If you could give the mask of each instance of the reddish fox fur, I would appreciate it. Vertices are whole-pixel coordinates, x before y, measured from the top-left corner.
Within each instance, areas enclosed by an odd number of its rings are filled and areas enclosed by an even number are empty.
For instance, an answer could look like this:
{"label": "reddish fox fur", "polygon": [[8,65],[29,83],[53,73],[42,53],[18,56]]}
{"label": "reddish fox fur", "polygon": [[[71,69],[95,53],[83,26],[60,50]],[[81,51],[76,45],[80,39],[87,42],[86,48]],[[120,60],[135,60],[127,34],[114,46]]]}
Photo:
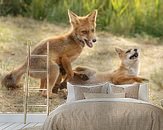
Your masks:
{"label": "reddish fox fur", "polygon": [[[47,50],[47,42],[49,42],[49,65],[50,63],[49,70],[49,76],[50,74],[49,82],[50,88],[49,93],[51,96],[53,86],[55,86],[56,82],[60,82],[61,77],[60,70],[60,66],[62,63],[62,66],[65,71],[67,76],[67,80],[71,79],[74,75],[74,73],[72,70],[71,63],[78,58],[84,47],[86,44],[89,48],[93,47],[93,42],[96,42],[95,34],[96,22],[97,10],[96,10],[91,13],[85,16],[81,17],[70,11],[68,11],[68,14],[72,28],[69,32],[63,35],[49,38],[43,40],[38,44],[36,46],[32,52],[32,54],[38,55],[41,54],[41,55],[46,54]],[[12,87],[10,88],[17,86],[20,80],[22,75],[26,72],[27,65],[27,61],[25,61],[21,66],[12,71],[8,74],[6,75],[2,81],[2,85],[6,86],[7,87]],[[46,69],[46,58],[31,58],[30,61],[30,69],[38,70],[42,69]],[[30,73],[30,76],[36,78],[40,79],[40,88],[46,88],[46,74],[33,72],[34,73]],[[42,95],[46,97],[46,91],[42,91]]]}
{"label": "reddish fox fur", "polygon": [[74,73],[76,74],[72,80],[71,78],[70,83],[75,84],[92,84],[106,82],[111,82],[114,84],[119,84],[117,85],[124,84],[130,84],[136,82],[140,83],[144,81],[149,81],[146,79],[138,76],[139,70],[139,50],[137,49],[130,49],[126,51],[123,50],[119,48],[117,48],[115,49],[121,61],[119,68],[112,72],[97,72],[94,70],[87,67],[77,67],[74,69]]}

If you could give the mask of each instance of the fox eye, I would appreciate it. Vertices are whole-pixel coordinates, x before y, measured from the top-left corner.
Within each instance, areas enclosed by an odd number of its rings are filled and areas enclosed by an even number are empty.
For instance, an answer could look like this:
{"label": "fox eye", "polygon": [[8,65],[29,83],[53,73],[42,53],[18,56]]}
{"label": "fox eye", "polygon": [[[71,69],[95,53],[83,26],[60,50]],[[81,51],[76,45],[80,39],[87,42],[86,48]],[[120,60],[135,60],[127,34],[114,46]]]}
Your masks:
{"label": "fox eye", "polygon": [[131,51],[131,50],[130,48],[127,52],[126,50],[126,53],[130,53]]}
{"label": "fox eye", "polygon": [[88,31],[85,30],[81,31],[83,34],[87,34],[87,32]]}
{"label": "fox eye", "polygon": [[91,28],[91,32],[94,32],[96,30],[92,29]]}

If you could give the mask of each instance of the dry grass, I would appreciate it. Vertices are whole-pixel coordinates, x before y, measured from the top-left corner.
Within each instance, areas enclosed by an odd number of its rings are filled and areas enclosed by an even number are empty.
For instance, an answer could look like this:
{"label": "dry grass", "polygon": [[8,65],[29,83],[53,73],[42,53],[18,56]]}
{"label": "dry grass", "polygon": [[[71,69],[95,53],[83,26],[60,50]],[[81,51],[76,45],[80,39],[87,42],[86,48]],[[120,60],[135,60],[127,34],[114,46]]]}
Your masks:
{"label": "dry grass", "polygon": [[[149,79],[150,79],[150,84],[149,82],[151,92],[150,97],[150,101],[154,103],[155,105],[160,106],[160,100],[163,99],[163,84],[162,80],[163,74],[161,73],[163,69],[163,53],[163,44],[161,40],[155,38],[145,37],[130,38],[120,37],[114,36],[108,33],[104,32],[98,32],[98,42],[94,45],[93,49],[85,48],[81,55],[73,64],[73,66],[82,65],[92,67],[100,71],[106,71],[115,69],[118,65],[119,61],[118,57],[114,51],[114,47],[128,48],[133,46],[137,47],[141,49],[141,66],[140,75]],[[26,41],[30,40],[33,42],[32,46],[36,44],[41,40],[49,36],[60,34],[67,31],[69,27],[55,25],[44,22],[40,22],[25,18],[17,17],[18,18],[6,17],[0,17],[0,78],[8,71],[12,70],[12,69],[21,64],[24,60],[26,56]],[[22,106],[17,107],[18,103],[20,106],[23,102],[23,92],[22,88],[14,91],[9,91],[4,88],[0,87],[0,111],[7,112],[5,111],[10,111],[14,112],[19,111],[19,112],[23,111]],[[45,103],[45,99],[41,97],[39,92],[33,92],[29,98],[29,102],[36,104]],[[64,101],[63,96],[62,90],[59,95],[55,95],[55,97],[51,101],[51,110],[57,105]],[[38,108],[33,108],[28,111],[35,111],[40,112],[44,109]],[[34,82],[30,83],[35,86],[38,86],[38,82]]]}

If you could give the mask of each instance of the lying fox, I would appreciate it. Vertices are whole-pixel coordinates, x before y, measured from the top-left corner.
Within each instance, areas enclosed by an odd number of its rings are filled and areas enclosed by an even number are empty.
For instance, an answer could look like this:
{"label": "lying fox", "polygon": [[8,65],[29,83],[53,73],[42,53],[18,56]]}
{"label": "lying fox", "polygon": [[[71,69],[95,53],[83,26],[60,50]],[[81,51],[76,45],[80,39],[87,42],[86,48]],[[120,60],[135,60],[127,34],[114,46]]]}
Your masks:
{"label": "lying fox", "polygon": [[136,82],[140,83],[144,81],[148,81],[148,80],[144,78],[138,77],[139,71],[139,54],[140,56],[139,50],[135,48],[125,51],[119,48],[115,48],[116,51],[121,61],[121,64],[119,68],[112,72],[96,72],[95,70],[85,67],[76,67],[74,70],[75,75],[73,79],[69,81],[71,82],[69,83],[76,84],[92,84],[106,82],[110,82],[114,84],[120,85],[121,84],[130,84]]}
{"label": "lying fox", "polygon": [[[52,89],[55,85],[57,81],[57,79],[60,79],[60,66],[62,63],[62,66],[67,76],[67,80],[71,79],[74,75],[74,73],[71,66],[71,63],[78,58],[84,47],[86,45],[91,48],[93,47],[93,43],[96,42],[95,34],[96,22],[97,10],[96,10],[91,13],[87,15],[82,17],[78,16],[74,13],[72,11],[68,11],[68,14],[69,18],[72,28],[69,32],[63,35],[46,39],[40,42],[34,49],[31,54],[38,55],[43,55],[47,53],[47,43],[49,43],[49,88],[50,86],[49,94],[51,97],[52,93]],[[27,59],[22,65],[11,72],[4,77],[1,83],[5,86],[9,88],[10,87],[11,88],[17,86],[22,76],[26,71],[27,65]],[[30,69],[39,70],[47,69],[46,68],[46,58],[33,58],[33,56],[30,60]],[[46,75],[45,73],[37,72],[31,72],[30,75],[31,77],[40,79],[40,88],[46,88]],[[42,91],[42,96],[47,96],[47,95],[46,91]]]}

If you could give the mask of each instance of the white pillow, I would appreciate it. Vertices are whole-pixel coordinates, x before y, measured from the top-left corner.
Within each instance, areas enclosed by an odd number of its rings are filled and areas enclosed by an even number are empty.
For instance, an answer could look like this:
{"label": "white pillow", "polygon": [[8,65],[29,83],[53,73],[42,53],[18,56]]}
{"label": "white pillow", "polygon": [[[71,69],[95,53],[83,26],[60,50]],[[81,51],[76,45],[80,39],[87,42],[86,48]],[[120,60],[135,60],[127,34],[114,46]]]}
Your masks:
{"label": "white pillow", "polygon": [[148,102],[149,100],[149,92],[148,83],[141,83],[139,87],[139,94],[138,99],[141,100]]}
{"label": "white pillow", "polygon": [[[144,101],[148,102],[149,100],[149,91],[148,84],[146,83],[142,83],[140,84],[139,85],[139,90],[138,95],[138,99]],[[111,85],[112,86],[113,85],[118,87],[127,88],[134,85],[135,84],[131,84],[119,85],[115,85],[111,83],[109,83],[110,88],[109,86],[108,91],[108,93],[112,93]]]}
{"label": "white pillow", "polygon": [[[141,83],[139,87],[138,99],[144,101],[148,102],[149,100],[149,91],[148,84],[146,83]],[[68,93],[67,100],[66,102],[70,102],[75,101],[74,86],[75,85],[73,85],[68,82],[67,85],[67,89]],[[102,93],[108,93],[106,92],[111,93],[111,89],[110,85],[104,85],[102,88]],[[124,88],[132,85],[134,84],[127,84],[125,85],[119,85],[117,86],[122,86]],[[109,84],[111,83],[106,83]],[[80,84],[79,86],[81,86]]]}
{"label": "white pillow", "polygon": [[87,99],[98,98],[125,98],[125,93],[114,93],[110,94],[100,93],[84,93],[84,97]]}
{"label": "white pillow", "polygon": [[67,89],[68,93],[66,102],[71,102],[75,101],[75,98],[74,89],[73,85],[68,82],[67,83]]}
{"label": "white pillow", "polygon": [[[100,84],[94,85],[88,85],[90,86],[86,85],[88,86],[84,85],[73,85],[68,82],[67,84],[67,88],[68,94],[66,103],[67,102],[72,102],[78,100],[80,99],[78,98],[84,99],[84,92],[93,92],[95,88],[95,92],[97,91],[101,93],[107,93],[108,90],[107,90],[109,87],[108,88],[109,84],[107,83]],[[76,92],[80,92],[79,91],[81,92],[82,92],[79,97],[76,98],[76,97],[78,93],[74,93]],[[100,92],[98,88],[100,87],[101,86]],[[83,94],[83,98],[81,98],[82,96]],[[80,90],[78,91],[76,90]]]}

